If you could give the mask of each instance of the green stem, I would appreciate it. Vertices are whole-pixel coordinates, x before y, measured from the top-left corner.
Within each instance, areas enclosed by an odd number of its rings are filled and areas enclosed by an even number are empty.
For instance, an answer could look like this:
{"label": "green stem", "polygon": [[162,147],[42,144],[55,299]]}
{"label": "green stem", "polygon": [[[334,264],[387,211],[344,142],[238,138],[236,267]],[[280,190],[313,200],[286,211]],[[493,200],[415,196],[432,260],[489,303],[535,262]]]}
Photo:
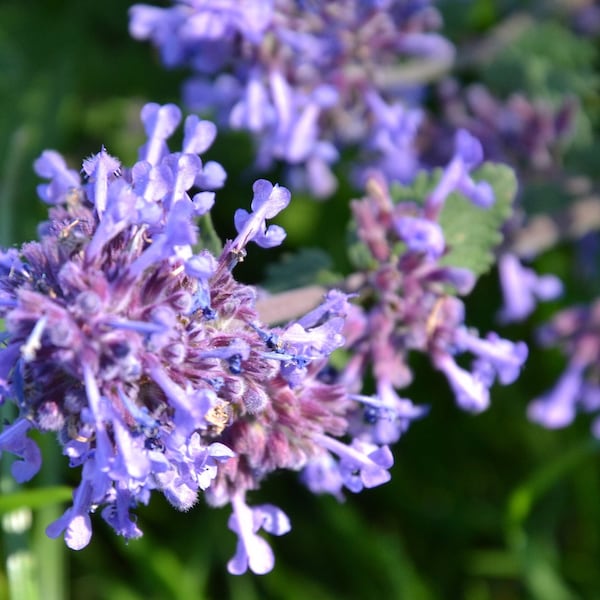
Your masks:
{"label": "green stem", "polygon": [[[32,520],[32,511],[25,506],[9,512],[2,516],[2,525],[6,571],[9,590],[9,597],[13,600],[40,600],[35,574],[35,559],[29,548],[29,537]],[[11,458],[4,453],[1,460],[1,466],[0,493],[7,494],[17,490],[18,486],[14,480],[10,471]],[[5,404],[0,410],[1,417],[12,420],[14,406]]]}
{"label": "green stem", "polygon": [[[55,502],[46,505],[36,511],[36,517],[33,535],[33,540],[37,566],[37,573],[40,587],[44,592],[44,600],[61,600],[67,597],[65,585],[66,577],[66,554],[65,545],[62,537],[55,539],[50,539],[45,532],[47,526],[62,515],[63,507]],[[62,466],[61,456],[53,438],[45,435],[39,442],[44,460],[44,467],[39,476],[39,486],[48,489],[59,484],[61,480]]]}
{"label": "green stem", "polygon": [[209,250],[213,255],[218,256],[221,254],[223,248],[221,240],[214,227],[210,213],[206,213],[199,218],[200,237],[201,247]]}

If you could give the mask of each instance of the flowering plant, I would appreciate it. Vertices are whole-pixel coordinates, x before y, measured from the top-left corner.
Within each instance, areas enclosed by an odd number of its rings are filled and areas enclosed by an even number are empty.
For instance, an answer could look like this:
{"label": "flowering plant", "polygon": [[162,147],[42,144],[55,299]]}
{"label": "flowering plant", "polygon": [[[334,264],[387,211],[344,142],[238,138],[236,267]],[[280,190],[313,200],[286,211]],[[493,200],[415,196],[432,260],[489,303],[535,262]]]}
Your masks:
{"label": "flowering plant", "polygon": [[[175,0],[163,8],[138,4],[129,9],[131,37],[151,41],[158,51],[156,74],[124,85],[133,98],[113,99],[80,121],[67,110],[82,142],[64,155],[15,131],[11,141],[12,160],[19,160],[19,142],[35,154],[36,192],[47,210],[34,234],[14,236],[10,168],[3,187],[3,249],[0,253],[0,398],[5,421],[0,437],[4,470],[21,489],[5,480],[0,513],[16,506],[53,508],[37,518],[46,535],[85,556],[101,555],[105,526],[131,543],[146,568],[153,549],[153,511],[165,501],[194,523],[209,519],[185,545],[188,552],[206,552],[200,563],[215,562],[215,572],[268,574],[258,585],[259,595],[293,564],[285,545],[303,537],[307,508],[323,494],[343,504],[350,494],[378,488],[336,508],[349,525],[358,506],[375,502],[379,511],[400,485],[408,495],[411,464],[421,465],[416,506],[435,490],[428,478],[447,450],[442,436],[482,426],[492,440],[500,428],[509,440],[522,421],[535,441],[543,430],[522,417],[551,430],[574,424],[578,412],[597,412],[597,328],[593,305],[563,308],[535,335],[525,326],[505,325],[540,315],[538,301],[557,301],[573,283],[559,268],[537,270],[536,256],[566,236],[580,237],[595,228],[593,199],[577,198],[582,210],[568,212],[570,227],[563,227],[564,205],[538,216],[533,208],[542,178],[553,179],[562,193],[582,196],[591,188],[584,178],[572,179],[568,145],[593,130],[593,113],[586,106],[594,75],[582,81],[556,58],[556,76],[571,84],[571,96],[524,92],[503,94],[465,74],[486,52],[484,36],[470,58],[441,34],[444,6],[401,0],[325,3],[285,0],[226,2]],[[530,574],[518,540],[529,539],[524,520],[540,486],[515,488],[505,513],[507,560],[519,565],[533,597],[546,597]],[[567,370],[532,385],[544,362],[538,343],[565,351]],[[35,580],[33,562],[23,563],[12,573],[13,549],[9,548],[8,583],[15,594]],[[172,566],[182,562],[171,553],[171,596],[197,595],[199,582],[187,588]],[[475,452],[468,460],[474,481],[493,481]],[[374,549],[385,536],[361,530],[376,564],[388,551]],[[290,498],[276,486],[292,481],[285,473],[299,474],[301,496]],[[586,47],[566,36],[564,41],[583,70]],[[172,85],[159,62],[184,81],[181,101]],[[227,522],[219,526],[219,510],[189,510],[199,501],[225,509]],[[516,40],[541,70],[544,59],[531,44]],[[523,478],[518,445],[504,450]],[[594,36],[594,27],[582,29],[578,12],[570,24],[572,31]],[[410,583],[391,594],[412,597],[421,584]],[[30,534],[4,526],[8,542]],[[216,532],[227,528],[238,538],[236,543]],[[81,161],[81,145],[98,150]],[[395,566],[404,561],[394,543]],[[536,553],[537,569],[550,568]],[[55,447],[70,470],[59,467]],[[597,447],[586,440],[584,457]],[[456,57],[459,70],[446,78]],[[284,597],[294,584],[280,583]],[[59,513],[56,500],[70,502]]]}

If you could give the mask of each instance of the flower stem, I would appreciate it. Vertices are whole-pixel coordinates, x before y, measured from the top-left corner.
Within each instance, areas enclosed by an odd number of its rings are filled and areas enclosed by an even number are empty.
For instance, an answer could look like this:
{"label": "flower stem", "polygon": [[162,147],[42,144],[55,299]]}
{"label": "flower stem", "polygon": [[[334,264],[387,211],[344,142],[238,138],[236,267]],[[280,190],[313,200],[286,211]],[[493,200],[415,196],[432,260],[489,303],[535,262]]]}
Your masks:
{"label": "flower stem", "polygon": [[[40,596],[35,576],[35,559],[30,549],[30,534],[32,519],[32,512],[27,506],[2,514],[2,527],[4,546],[5,565],[9,591],[9,597],[13,600],[39,600]],[[0,492],[4,495],[15,491],[18,487],[14,480],[10,471],[11,460],[5,453],[1,460]],[[12,405],[5,405],[0,410],[0,416],[4,419],[13,417],[12,413],[14,408]]]}
{"label": "flower stem", "polygon": [[[61,600],[69,596],[65,588],[66,574],[66,547],[62,538],[50,539],[46,534],[45,530],[48,524],[53,522],[59,518],[64,510],[57,502],[40,507],[35,514],[35,524],[33,532],[33,546],[36,559],[37,575],[40,588],[43,592],[44,600]],[[44,467],[38,476],[38,483],[39,487],[54,486],[61,482],[61,456],[54,439],[48,435],[39,439],[40,448],[44,457]]]}

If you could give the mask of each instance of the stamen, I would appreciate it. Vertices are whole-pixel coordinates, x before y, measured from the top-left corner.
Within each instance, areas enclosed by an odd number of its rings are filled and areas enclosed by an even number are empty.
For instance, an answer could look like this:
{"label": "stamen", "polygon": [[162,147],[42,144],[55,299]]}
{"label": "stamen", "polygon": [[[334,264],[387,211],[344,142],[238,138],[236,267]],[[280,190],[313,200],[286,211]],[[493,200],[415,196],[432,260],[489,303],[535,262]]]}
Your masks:
{"label": "stamen", "polygon": [[26,342],[20,347],[21,354],[25,362],[30,362],[35,359],[36,353],[41,347],[41,338],[47,323],[48,319],[46,315],[44,315],[37,321]]}

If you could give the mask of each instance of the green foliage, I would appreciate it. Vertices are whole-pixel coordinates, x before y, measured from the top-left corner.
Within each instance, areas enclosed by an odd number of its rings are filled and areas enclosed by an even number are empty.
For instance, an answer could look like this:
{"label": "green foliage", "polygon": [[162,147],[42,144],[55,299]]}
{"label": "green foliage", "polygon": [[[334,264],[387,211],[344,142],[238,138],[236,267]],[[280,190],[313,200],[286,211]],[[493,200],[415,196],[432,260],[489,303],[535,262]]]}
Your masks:
{"label": "green foliage", "polygon": [[[472,174],[476,181],[485,180],[492,186],[495,196],[494,204],[488,209],[481,208],[457,192],[451,194],[447,199],[440,217],[440,224],[443,230],[448,250],[440,264],[470,269],[476,276],[484,275],[495,263],[494,250],[502,241],[501,227],[511,214],[517,187],[516,176],[511,168],[500,164],[486,163]],[[430,173],[421,172],[410,186],[392,185],[391,194],[395,202],[411,202],[422,204],[438,183],[443,171],[438,169]],[[366,245],[357,240],[355,229],[351,224],[348,236],[348,252],[353,265],[359,269],[373,269],[376,265]]]}
{"label": "green foliage", "polygon": [[54,486],[50,487],[30,489],[18,491],[0,496],[0,515],[10,512],[19,508],[26,507],[33,509],[38,509],[47,506],[71,500],[73,489],[67,486]]}
{"label": "green foliage", "polygon": [[267,266],[265,279],[262,284],[266,289],[273,293],[301,287],[313,284],[326,284],[338,281],[342,278],[331,273],[332,261],[328,254],[319,248],[303,248],[293,254],[284,253],[278,262],[271,263]]}
{"label": "green foliage", "polygon": [[564,98],[565,92],[579,96],[585,96],[597,93],[600,78],[595,67],[596,52],[592,41],[571,32],[559,23],[551,21],[540,22],[532,20],[530,27],[515,41],[506,47],[487,67],[483,74],[483,82],[501,95],[507,96],[516,91],[521,91],[529,97],[557,100]]}
{"label": "green foliage", "polygon": [[212,253],[215,257],[221,254],[223,247],[221,239],[215,229],[210,212],[203,215],[199,220],[199,237],[198,246],[195,250],[205,249]]}
{"label": "green foliage", "polygon": [[440,262],[446,265],[466,268],[472,271],[478,277],[489,270],[495,262],[494,250],[502,241],[501,227],[510,215],[517,188],[516,178],[512,169],[504,165],[487,163],[474,173],[474,179],[487,181],[494,188],[495,202],[489,209],[481,209],[465,198],[455,193],[448,198],[440,217],[440,223],[444,232],[449,251]]}

